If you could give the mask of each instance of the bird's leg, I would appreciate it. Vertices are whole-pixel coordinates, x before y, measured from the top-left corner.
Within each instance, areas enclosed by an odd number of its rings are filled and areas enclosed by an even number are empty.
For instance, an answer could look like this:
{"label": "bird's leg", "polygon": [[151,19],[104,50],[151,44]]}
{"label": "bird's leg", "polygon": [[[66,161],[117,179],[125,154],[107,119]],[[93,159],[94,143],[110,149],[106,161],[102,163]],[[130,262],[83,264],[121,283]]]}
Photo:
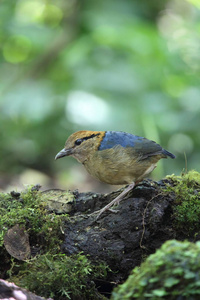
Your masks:
{"label": "bird's leg", "polygon": [[113,205],[117,204],[118,205],[119,203],[124,197],[127,193],[135,187],[135,182],[133,182],[133,183],[129,185],[126,189],[113,200],[108,204],[100,210],[99,210],[95,212],[94,213],[94,214],[98,213],[97,218],[96,216],[96,221],[100,216],[101,214],[107,210],[110,210],[111,212],[115,212],[114,211],[110,209]]}

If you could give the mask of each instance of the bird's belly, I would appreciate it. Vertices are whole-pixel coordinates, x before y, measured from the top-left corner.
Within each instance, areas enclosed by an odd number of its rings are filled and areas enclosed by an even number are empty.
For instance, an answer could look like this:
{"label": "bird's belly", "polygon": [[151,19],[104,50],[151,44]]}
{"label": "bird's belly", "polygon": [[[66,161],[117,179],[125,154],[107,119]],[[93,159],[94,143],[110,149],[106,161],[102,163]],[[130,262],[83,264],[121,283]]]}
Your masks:
{"label": "bird's belly", "polygon": [[136,180],[134,174],[132,174],[126,171],[125,175],[121,170],[117,172],[118,173],[111,171],[113,170],[108,170],[106,174],[105,173],[105,172],[102,173],[97,171],[94,177],[95,177],[99,180],[108,184],[115,185],[129,184]]}
{"label": "bird's belly", "polygon": [[104,182],[108,184],[115,185],[129,184],[133,182],[139,181],[141,180],[147,175],[155,168],[156,164],[154,164],[150,161],[146,160],[141,162],[133,161],[129,164],[118,161],[113,164],[113,161],[105,160],[107,161],[102,161],[99,164],[97,160],[96,161],[92,160],[91,162],[88,162],[84,165],[88,172],[94,177],[102,182]]}

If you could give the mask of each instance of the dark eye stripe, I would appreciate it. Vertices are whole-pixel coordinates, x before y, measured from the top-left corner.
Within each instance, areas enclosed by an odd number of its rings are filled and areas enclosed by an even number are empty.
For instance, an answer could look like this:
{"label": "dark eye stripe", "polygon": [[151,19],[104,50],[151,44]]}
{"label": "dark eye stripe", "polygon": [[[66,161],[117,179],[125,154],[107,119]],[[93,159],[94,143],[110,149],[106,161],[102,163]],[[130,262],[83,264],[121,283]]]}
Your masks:
{"label": "dark eye stripe", "polygon": [[93,134],[89,136],[82,138],[78,139],[75,141],[75,145],[79,146],[77,145],[79,145],[84,141],[92,138],[96,136],[100,135],[100,133],[96,134]]}
{"label": "dark eye stripe", "polygon": [[100,135],[100,133],[96,134],[93,134],[89,136],[83,138],[83,140],[87,140],[96,136]]}

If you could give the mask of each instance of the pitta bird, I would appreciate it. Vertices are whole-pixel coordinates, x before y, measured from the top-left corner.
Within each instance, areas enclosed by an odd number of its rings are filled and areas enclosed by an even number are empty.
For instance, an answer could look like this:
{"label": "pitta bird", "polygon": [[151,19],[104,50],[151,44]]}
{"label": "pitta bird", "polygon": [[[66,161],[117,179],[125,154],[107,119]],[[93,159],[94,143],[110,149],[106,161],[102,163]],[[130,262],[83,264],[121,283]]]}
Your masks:
{"label": "pitta bird", "polygon": [[69,136],[65,144],[65,147],[56,155],[55,160],[67,156],[72,156],[80,162],[93,177],[105,183],[113,185],[118,185],[129,184],[129,186],[125,188],[123,192],[102,209],[95,213],[98,213],[97,220],[101,214],[107,210],[111,210],[111,208],[114,204],[118,204],[128,192],[132,189],[145,177],[154,170],[158,161],[163,158],[171,157],[173,160],[176,156],[166,150],[154,141],[139,136],[124,132],[119,131],[78,131]]}

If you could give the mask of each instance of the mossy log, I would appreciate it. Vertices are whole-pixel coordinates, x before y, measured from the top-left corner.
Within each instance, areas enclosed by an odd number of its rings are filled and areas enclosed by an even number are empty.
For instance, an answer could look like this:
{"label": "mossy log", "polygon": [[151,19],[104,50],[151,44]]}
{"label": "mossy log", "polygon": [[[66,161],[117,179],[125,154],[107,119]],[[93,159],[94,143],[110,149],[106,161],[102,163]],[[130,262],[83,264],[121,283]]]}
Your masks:
{"label": "mossy log", "polygon": [[82,252],[89,255],[91,260],[98,261],[103,261],[107,263],[113,272],[111,276],[113,281],[120,282],[127,277],[130,271],[136,266],[140,265],[144,257],[152,253],[163,244],[166,240],[173,239],[177,237],[176,231],[172,227],[172,204],[175,199],[174,193],[169,194],[162,192],[166,187],[163,181],[157,182],[146,180],[132,190],[118,206],[116,214],[109,211],[104,213],[96,221],[96,215],[91,213],[102,208],[119,194],[121,190],[106,195],[89,193],[74,193],[75,199],[71,203],[70,218],[65,221],[64,230],[64,242],[61,249],[68,255]]}
{"label": "mossy log", "polygon": [[[86,281],[91,279],[91,272],[92,265],[96,266],[104,262],[111,270],[104,279],[98,280],[98,276],[93,280],[98,287],[98,291],[110,293],[114,286],[124,281],[133,269],[144,261],[146,257],[155,252],[165,241],[173,239],[182,240],[188,239],[193,242],[200,239],[200,174],[196,172],[190,172],[181,176],[171,176],[158,182],[150,180],[145,180],[135,187],[120,203],[116,209],[116,213],[108,211],[103,213],[97,221],[94,212],[102,208],[116,197],[124,188],[109,194],[83,193],[58,190],[48,190],[40,193],[37,186],[20,194],[13,192],[9,195],[1,195],[0,199],[3,203],[0,224],[3,229],[0,238],[4,237],[4,246],[11,250],[10,254],[14,253],[9,239],[10,235],[5,238],[11,228],[11,234],[16,233],[16,224],[22,224],[19,228],[19,234],[22,238],[24,245],[28,238],[23,234],[23,230],[29,232],[30,251],[25,251],[26,255],[30,252],[30,258],[40,254],[46,262],[45,253],[55,258],[60,253],[64,253],[73,260],[76,255],[81,253],[89,258],[91,265],[88,261],[86,271],[90,275]],[[11,266],[8,256],[1,247],[0,256],[5,263],[0,264],[0,272],[6,280],[6,272]],[[68,289],[76,291],[78,287],[72,286]],[[4,205],[8,213],[7,217],[3,211]],[[85,279],[84,267],[81,273]],[[55,287],[53,276],[51,286]],[[70,262],[70,267],[76,264]],[[62,271],[65,274],[66,265]],[[16,259],[21,259],[15,254]],[[94,299],[87,296],[86,299]],[[25,283],[25,287],[30,286]],[[27,271],[29,267],[27,262]]]}
{"label": "mossy log", "polygon": [[200,207],[199,191],[200,187],[199,182],[200,174],[196,172],[190,173],[180,177],[172,176],[167,179],[157,182],[150,180],[145,180],[131,191],[119,205],[116,213],[106,212],[96,221],[96,215],[92,213],[100,209],[115,198],[122,190],[114,192],[107,195],[90,193],[83,193],[75,192],[73,202],[71,199],[70,218],[65,221],[64,230],[64,242],[61,249],[68,255],[83,251],[83,253],[89,255],[91,260],[106,262],[113,272],[111,276],[112,281],[119,282],[125,279],[133,268],[141,264],[145,257],[154,252],[166,241],[172,239],[196,241],[200,236],[199,228],[200,222],[200,217],[198,212]]}

